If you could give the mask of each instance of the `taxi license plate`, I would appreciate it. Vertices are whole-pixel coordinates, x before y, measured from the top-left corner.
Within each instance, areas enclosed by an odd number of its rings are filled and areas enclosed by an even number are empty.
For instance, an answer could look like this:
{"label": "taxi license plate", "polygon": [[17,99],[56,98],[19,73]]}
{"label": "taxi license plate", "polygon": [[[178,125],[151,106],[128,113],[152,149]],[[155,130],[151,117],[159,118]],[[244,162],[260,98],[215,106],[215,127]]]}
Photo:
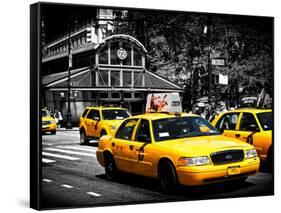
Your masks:
{"label": "taxi license plate", "polygon": [[43,130],[45,128],[47,128],[47,125],[42,125]]}
{"label": "taxi license plate", "polygon": [[228,168],[228,175],[235,175],[240,174],[240,168],[238,167],[230,167],[232,168]]}

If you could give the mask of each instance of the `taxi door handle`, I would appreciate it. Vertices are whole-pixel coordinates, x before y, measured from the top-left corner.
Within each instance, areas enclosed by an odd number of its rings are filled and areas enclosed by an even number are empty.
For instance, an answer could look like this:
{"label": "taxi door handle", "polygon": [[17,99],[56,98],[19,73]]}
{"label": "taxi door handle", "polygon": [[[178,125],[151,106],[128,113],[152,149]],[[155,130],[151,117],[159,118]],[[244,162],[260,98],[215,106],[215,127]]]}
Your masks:
{"label": "taxi door handle", "polygon": [[131,150],[135,149],[134,148],[134,145],[130,145],[129,148]]}
{"label": "taxi door handle", "polygon": [[115,143],[113,141],[112,143],[112,147],[115,147]]}
{"label": "taxi door handle", "polygon": [[240,134],[235,134],[235,137],[239,138],[240,136]]}

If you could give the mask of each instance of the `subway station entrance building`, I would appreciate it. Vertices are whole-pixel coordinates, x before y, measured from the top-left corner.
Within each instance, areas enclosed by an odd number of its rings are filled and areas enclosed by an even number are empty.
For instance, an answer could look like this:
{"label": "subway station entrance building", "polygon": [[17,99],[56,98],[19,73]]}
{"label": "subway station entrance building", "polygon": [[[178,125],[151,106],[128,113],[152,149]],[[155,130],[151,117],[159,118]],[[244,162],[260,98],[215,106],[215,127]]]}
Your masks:
{"label": "subway station entrance building", "polygon": [[[146,69],[145,62],[147,51],[143,45],[136,39],[128,35],[118,34],[107,37],[102,44],[92,46],[84,51],[84,56],[90,58],[88,66],[76,67],[70,71],[70,79],[71,92],[70,96],[72,119],[74,122],[78,122],[81,113],[84,108],[88,106],[113,104],[127,108],[134,114],[144,113],[146,101],[147,93],[174,92],[183,92],[182,88],[176,84]],[[66,118],[68,87],[68,73],[67,69],[63,71],[49,74],[42,77],[43,95],[42,100],[43,106],[53,110],[57,109],[61,111],[64,118]],[[56,64],[55,60],[51,64]],[[75,56],[73,62],[75,64]]]}

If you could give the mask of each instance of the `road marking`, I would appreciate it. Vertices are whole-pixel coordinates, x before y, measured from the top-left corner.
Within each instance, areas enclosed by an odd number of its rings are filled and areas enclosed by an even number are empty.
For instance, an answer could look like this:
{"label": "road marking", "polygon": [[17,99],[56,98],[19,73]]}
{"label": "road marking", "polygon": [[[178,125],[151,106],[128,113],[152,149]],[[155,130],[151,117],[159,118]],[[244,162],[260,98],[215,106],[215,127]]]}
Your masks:
{"label": "road marking", "polygon": [[75,188],[73,186],[65,184],[60,185],[65,188]]}
{"label": "road marking", "polygon": [[87,192],[87,194],[93,196],[98,197],[102,195],[92,192]]}
{"label": "road marking", "polygon": [[72,146],[56,146],[59,148],[63,148],[77,150],[85,151],[92,152],[96,152],[96,149],[98,148],[94,147],[89,148],[91,147],[88,148],[84,147]]}
{"label": "road marking", "polygon": [[45,159],[47,158],[42,158],[42,162],[45,163],[52,163],[57,162],[55,160]]}
{"label": "road marking", "polygon": [[49,183],[53,181],[48,179],[47,179],[43,179],[44,182],[48,182]]}
{"label": "road marking", "polygon": [[43,150],[51,151],[60,152],[64,153],[71,154],[81,155],[94,157],[95,154],[94,154],[79,152],[72,151],[59,149],[53,148],[47,148]]}
{"label": "road marking", "polygon": [[42,152],[42,155],[47,156],[49,156],[59,158],[70,160],[80,160],[80,158],[68,156],[58,154],[54,154],[45,152]]}
{"label": "road marking", "polygon": [[41,144],[49,146],[53,145],[54,144],[46,143],[42,142],[44,143]]}

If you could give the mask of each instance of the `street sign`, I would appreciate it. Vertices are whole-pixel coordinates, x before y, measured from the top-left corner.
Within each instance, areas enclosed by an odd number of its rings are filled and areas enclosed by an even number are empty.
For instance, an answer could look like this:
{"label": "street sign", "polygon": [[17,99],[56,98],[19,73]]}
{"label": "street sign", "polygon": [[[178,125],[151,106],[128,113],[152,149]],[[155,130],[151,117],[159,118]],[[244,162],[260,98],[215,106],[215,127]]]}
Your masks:
{"label": "street sign", "polygon": [[210,58],[212,59],[221,57],[221,53],[220,52],[216,52],[214,53],[210,53]]}
{"label": "street sign", "polygon": [[211,59],[211,65],[216,66],[225,66],[225,59]]}
{"label": "street sign", "polygon": [[228,85],[228,76],[226,75],[219,74],[219,84],[224,85]]}

